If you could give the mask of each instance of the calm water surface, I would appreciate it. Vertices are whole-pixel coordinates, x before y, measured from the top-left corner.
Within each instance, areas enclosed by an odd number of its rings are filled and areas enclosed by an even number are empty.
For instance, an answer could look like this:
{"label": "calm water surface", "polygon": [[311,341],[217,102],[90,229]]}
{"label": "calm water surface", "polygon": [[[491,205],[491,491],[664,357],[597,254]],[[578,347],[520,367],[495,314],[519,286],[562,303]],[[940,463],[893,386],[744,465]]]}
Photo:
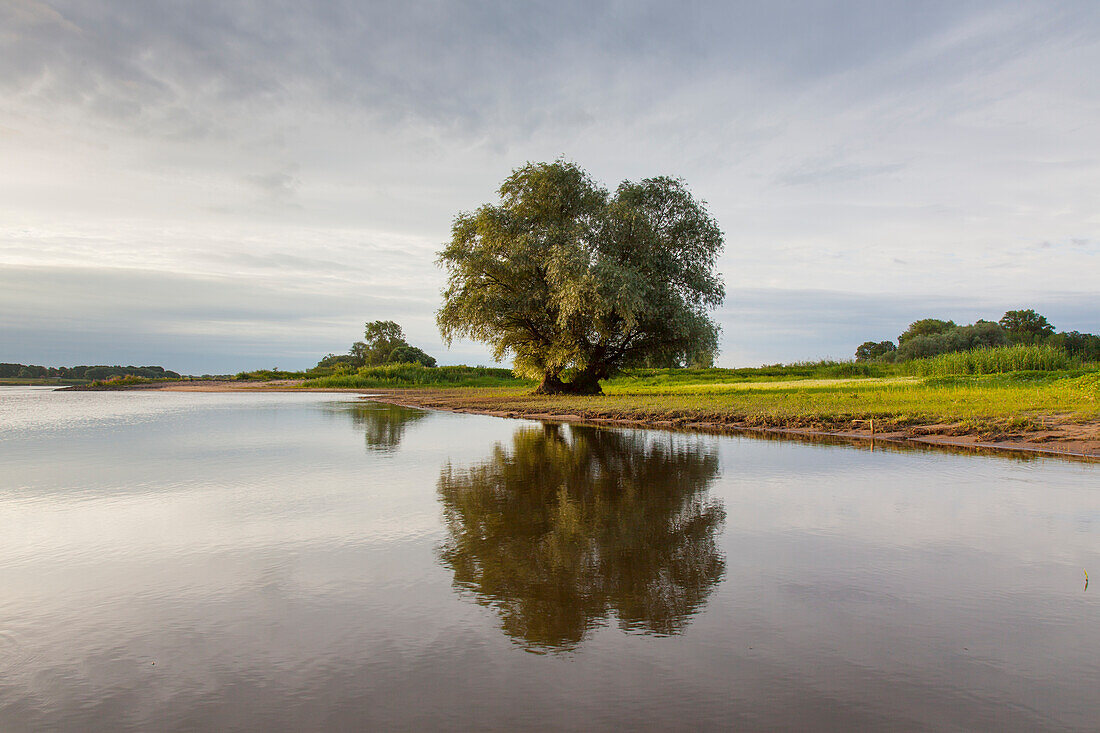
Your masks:
{"label": "calm water surface", "polygon": [[0,731],[64,730],[661,729],[1098,730],[1100,721],[1100,587],[1085,589],[1084,568],[1100,586],[1100,466],[1065,461],[876,450],[752,439],[561,426],[373,405],[349,395],[277,394],[87,393],[0,387]]}

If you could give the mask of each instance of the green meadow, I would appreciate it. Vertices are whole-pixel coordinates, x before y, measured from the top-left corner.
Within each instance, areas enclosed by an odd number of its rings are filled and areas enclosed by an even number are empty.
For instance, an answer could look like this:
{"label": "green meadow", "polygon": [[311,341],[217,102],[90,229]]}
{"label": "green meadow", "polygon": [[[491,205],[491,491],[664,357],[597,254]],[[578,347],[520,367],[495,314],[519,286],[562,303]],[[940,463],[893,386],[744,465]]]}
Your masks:
{"label": "green meadow", "polygon": [[390,388],[439,391],[432,395],[418,394],[415,401],[424,405],[531,414],[571,414],[589,418],[733,424],[756,426],[836,429],[863,426],[873,419],[879,430],[903,429],[910,426],[951,423],[961,432],[998,433],[1015,430],[1036,430],[1055,423],[1091,422],[1100,418],[1100,364],[1080,362],[1048,346],[1018,346],[939,356],[897,364],[864,364],[825,362],[769,366],[752,369],[638,369],[603,382],[604,396],[543,396],[530,394],[532,383],[510,378],[505,370],[492,370],[480,384],[456,372],[444,379],[432,378],[437,369],[411,366],[386,372],[386,380],[374,373],[305,381],[301,387]]}

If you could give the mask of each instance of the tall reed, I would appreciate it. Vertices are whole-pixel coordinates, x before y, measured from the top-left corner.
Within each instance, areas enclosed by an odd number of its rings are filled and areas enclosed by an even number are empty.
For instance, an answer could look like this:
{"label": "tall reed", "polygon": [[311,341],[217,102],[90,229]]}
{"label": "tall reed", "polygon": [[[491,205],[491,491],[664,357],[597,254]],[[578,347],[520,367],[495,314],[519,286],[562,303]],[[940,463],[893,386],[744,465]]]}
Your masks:
{"label": "tall reed", "polygon": [[1056,371],[1070,369],[1081,366],[1080,361],[1063,350],[1047,345],[1016,345],[1006,347],[986,348],[942,354],[934,357],[913,360],[902,364],[905,371],[914,376],[929,377],[939,377],[969,375],[997,374],[1021,371]]}

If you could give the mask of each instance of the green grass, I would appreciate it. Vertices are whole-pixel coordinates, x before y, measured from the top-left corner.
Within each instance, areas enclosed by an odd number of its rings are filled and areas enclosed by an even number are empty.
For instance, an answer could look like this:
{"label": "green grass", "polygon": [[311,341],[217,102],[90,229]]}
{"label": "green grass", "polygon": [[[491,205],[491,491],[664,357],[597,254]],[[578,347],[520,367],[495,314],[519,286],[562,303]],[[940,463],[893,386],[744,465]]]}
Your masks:
{"label": "green grass", "polygon": [[173,378],[150,378],[131,375],[126,375],[122,376],[116,376],[103,380],[94,380],[87,386],[94,387],[111,388],[153,384],[178,382],[183,380]]}
{"label": "green grass", "polygon": [[980,434],[989,437],[1040,428],[1058,422],[1092,422],[1100,418],[1100,370],[1047,372],[1034,370],[1005,374],[940,377],[882,377],[835,379],[789,377],[785,379],[730,381],[728,374],[716,382],[709,373],[693,383],[690,374],[672,373],[663,385],[653,383],[651,374],[640,380],[623,379],[606,382],[604,397],[536,396],[523,389],[476,389],[447,391],[422,400],[425,406],[462,407],[520,414],[578,415],[585,418],[618,419],[668,423],[699,422],[745,426],[830,429],[861,428],[873,419],[878,432],[918,430],[918,426],[940,425],[939,432]]}
{"label": "green grass", "polygon": [[509,369],[461,366],[425,367],[418,364],[393,364],[373,367],[365,367],[353,374],[339,374],[310,379],[302,384],[302,388],[377,388],[482,387],[505,386],[532,387],[534,382],[517,379]]}
{"label": "green grass", "polygon": [[297,371],[270,370],[262,369],[245,372],[241,372],[235,375],[233,379],[239,381],[265,381],[308,378],[310,376],[307,372]]}
{"label": "green grass", "polygon": [[796,379],[813,379],[859,377],[883,377],[901,373],[897,366],[888,364],[824,361],[795,363],[787,365],[770,365],[752,368],[664,369],[635,369],[602,383],[616,387],[657,387],[683,385],[722,384],[755,381],[776,381]]}

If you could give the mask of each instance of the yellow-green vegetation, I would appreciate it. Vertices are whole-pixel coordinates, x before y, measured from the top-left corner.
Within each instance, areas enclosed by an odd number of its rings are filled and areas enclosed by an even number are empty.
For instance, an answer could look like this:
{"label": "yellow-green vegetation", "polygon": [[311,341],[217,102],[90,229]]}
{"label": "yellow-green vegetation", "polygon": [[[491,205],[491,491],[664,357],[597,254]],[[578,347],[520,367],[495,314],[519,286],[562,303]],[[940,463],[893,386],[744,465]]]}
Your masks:
{"label": "yellow-green vegetation", "polygon": [[296,379],[305,379],[311,377],[310,373],[302,371],[289,371],[274,369],[261,369],[252,371],[240,372],[232,378],[237,381],[266,381]]}
{"label": "yellow-green vegetation", "polygon": [[1039,429],[1054,423],[1092,422],[1100,418],[1100,371],[1092,367],[1057,371],[1026,370],[1001,374],[924,377],[902,376],[827,379],[808,375],[751,374],[741,370],[673,370],[664,374],[653,372],[625,376],[605,383],[603,397],[532,395],[519,388],[448,391],[416,397],[419,404],[521,414],[574,415],[591,419],[622,419],[648,422],[709,423],[746,426],[831,429],[864,428],[873,419],[879,432],[931,425],[950,425],[953,432],[991,435]]}
{"label": "yellow-green vegetation", "polygon": [[920,376],[944,376],[982,374],[999,374],[1023,371],[1051,371],[1066,370],[1082,367],[1082,362],[1061,349],[1048,345],[1018,345],[1005,347],[977,349],[943,354],[933,357],[906,362],[901,365],[908,373]]}
{"label": "yellow-green vegetation", "polygon": [[499,368],[459,366],[427,367],[417,363],[405,363],[364,367],[353,373],[340,373],[306,380],[300,386],[304,388],[343,388],[347,389],[366,388],[434,387],[534,386],[534,381],[516,379],[511,370]]}
{"label": "yellow-green vegetation", "polygon": [[853,382],[761,385],[754,389],[686,392],[618,392],[611,390],[603,398],[542,397],[511,390],[495,390],[469,395],[469,402],[485,409],[537,411],[577,414],[589,417],[737,422],[753,425],[781,425],[786,426],[837,425],[855,420],[874,418],[884,427],[948,421],[976,421],[996,419],[1019,419],[1040,421],[1043,416],[1072,416],[1083,420],[1100,418],[1095,382],[1090,389],[1077,380],[1030,382],[986,378],[947,385],[903,378],[859,383]]}
{"label": "yellow-green vegetation", "polygon": [[95,380],[86,384],[80,385],[75,389],[84,390],[107,390],[148,385],[180,382],[180,378],[152,378],[130,375],[123,375],[101,380]]}

